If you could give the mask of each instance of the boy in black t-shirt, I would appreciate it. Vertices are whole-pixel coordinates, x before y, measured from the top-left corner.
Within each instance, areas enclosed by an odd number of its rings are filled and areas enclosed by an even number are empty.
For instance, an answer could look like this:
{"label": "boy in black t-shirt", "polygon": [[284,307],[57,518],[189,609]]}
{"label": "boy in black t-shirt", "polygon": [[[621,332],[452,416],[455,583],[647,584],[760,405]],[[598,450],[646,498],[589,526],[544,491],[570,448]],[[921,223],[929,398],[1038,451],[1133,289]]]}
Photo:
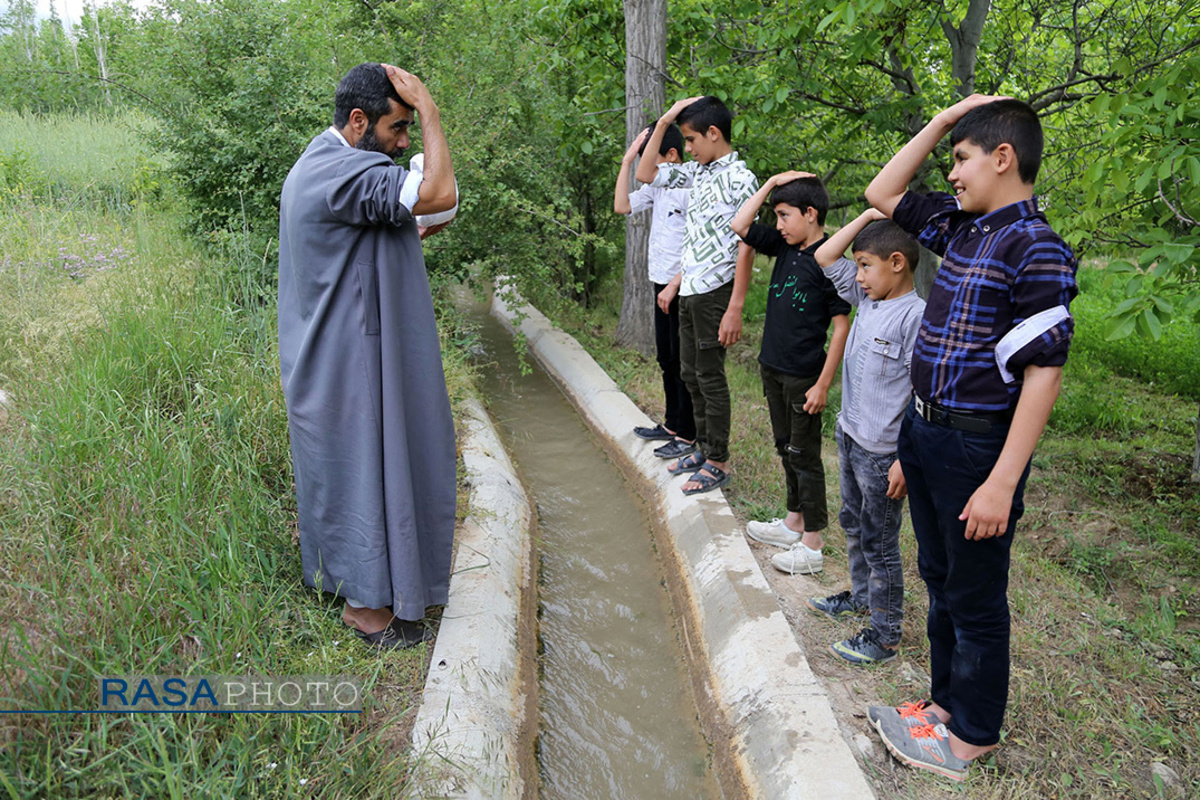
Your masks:
{"label": "boy in black t-shirt", "polygon": [[[809,173],[790,171],[773,176],[744,204],[731,223],[734,231],[753,249],[776,258],[769,289],[759,362],[776,446],[782,461],[787,487],[787,516],[768,522],[751,521],[746,532],[754,540],[789,550],[772,558],[772,564],[783,572],[811,574],[823,570],[823,531],[828,522],[824,471],[820,453],[822,413],[848,338],[850,309],[812,255],[825,240],[824,223],[829,204],[828,193],[819,179]],[[754,222],[757,212],[769,195],[777,218],[775,229]],[[834,330],[827,355],[824,347],[830,323]]]}

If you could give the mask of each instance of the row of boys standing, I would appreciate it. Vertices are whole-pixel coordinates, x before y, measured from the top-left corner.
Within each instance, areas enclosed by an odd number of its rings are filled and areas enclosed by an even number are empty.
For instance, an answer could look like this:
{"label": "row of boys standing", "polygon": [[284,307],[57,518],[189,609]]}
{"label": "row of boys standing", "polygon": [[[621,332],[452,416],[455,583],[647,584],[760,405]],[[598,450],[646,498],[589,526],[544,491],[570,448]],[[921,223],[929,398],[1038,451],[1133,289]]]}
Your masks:
{"label": "row of boys standing", "polygon": [[[687,476],[684,494],[705,493],[729,483],[730,394],[724,371],[725,349],[738,341],[755,250],[774,257],[759,359],[772,429],[788,486],[785,518],[747,524],[750,538],[785,549],[771,561],[782,572],[811,574],[823,570],[822,531],[827,525],[824,472],[820,454],[821,413],[839,363],[844,359],[842,401],[836,429],[842,502],[839,520],[846,534],[852,589],[807,601],[810,608],[836,618],[869,614],[870,625],[831,649],[852,664],[892,661],[901,638],[903,581],[899,534],[902,500],[909,492],[920,570],[930,595],[931,690],[929,698],[895,708],[871,706],[867,715],[892,753],[904,763],[962,781],[972,760],[996,747],[1007,701],[1009,662],[1008,564],[1031,454],[1056,400],[1073,327],[1067,306],[1076,293],[1074,256],[1039,212],[1032,192],[1043,149],[1037,113],[1018,100],[973,96],[940,113],[884,167],[865,192],[873,207],[828,239],[823,232],[829,197],[820,180],[807,172],[783,172],[761,186],[731,146],[732,115],[719,99],[709,96],[679,101],[631,144],[622,161],[613,202],[616,213],[652,212],[648,260],[656,294],[655,331],[666,405],[663,424],[634,430],[641,438],[664,442],[654,453],[670,461],[669,472]],[[906,189],[924,160],[948,132],[955,157],[949,179],[956,192],[919,195]],[[927,304],[912,289],[920,250],[914,237],[943,258]],[[775,210],[775,229],[754,222],[759,209],[768,200]],[[635,177],[646,185],[629,193],[631,164],[642,154]]]}

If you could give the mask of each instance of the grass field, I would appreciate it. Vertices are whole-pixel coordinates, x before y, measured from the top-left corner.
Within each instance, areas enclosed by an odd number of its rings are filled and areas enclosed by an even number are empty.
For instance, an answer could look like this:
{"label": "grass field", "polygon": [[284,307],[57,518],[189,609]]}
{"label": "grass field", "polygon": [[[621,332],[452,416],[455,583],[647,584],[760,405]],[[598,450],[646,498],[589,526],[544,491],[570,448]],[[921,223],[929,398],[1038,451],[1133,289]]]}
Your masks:
{"label": "grass field", "polygon": [[[360,716],[0,715],[0,796],[15,798],[136,797],[398,797],[413,766],[406,754],[408,724],[425,677],[427,650],[377,656],[340,623],[340,604],[303,587],[295,532],[287,433],[274,346],[274,309],[241,306],[231,298],[253,296],[236,283],[246,260],[263,257],[238,251],[236,236],[222,248],[200,248],[181,232],[183,213],[150,157],[139,149],[141,120],[130,116],[42,119],[0,114],[0,386],[12,400],[0,428],[0,709],[87,709],[97,707],[99,675],[353,675],[365,679],[366,711]],[[466,373],[451,352],[449,379],[459,395]]]}
{"label": "grass field", "polygon": [[[1200,389],[1200,331],[1189,322],[1173,322],[1160,343],[1103,341],[1103,313],[1116,303],[1101,271],[1088,268],[1080,276],[1083,293],[1074,307],[1078,336],[1065,372],[1064,391],[1035,456],[1013,558],[1010,598],[1014,612],[1013,677],[1002,749],[962,788],[948,787],[938,779],[901,768],[885,757],[868,765],[884,797],[1061,798],[1147,798],[1195,796],[1200,790],[1200,642],[1200,488],[1189,479]],[[842,664],[827,652],[828,643],[854,631],[797,609],[809,594],[825,594],[848,587],[844,541],[835,520],[838,503],[833,421],[841,391],[834,390],[826,414],[827,487],[832,521],[827,533],[826,572],[816,579],[786,577],[764,567],[818,674],[822,675],[840,716],[856,731],[867,704],[918,699],[928,693],[924,616],[928,601],[916,569],[916,549],[907,519],[902,536],[906,583],[906,615],[900,664],[865,671]],[[762,263],[747,302],[745,339],[730,351],[727,363],[733,398],[733,483],[725,492],[740,519],[783,516],[782,483],[756,366],[769,264]],[[620,288],[612,286],[597,310],[555,314],[564,329],[578,337],[625,391],[651,415],[661,414],[661,387],[654,361],[612,346]],[[1169,789],[1151,775],[1155,761],[1171,767],[1187,788]],[[764,563],[770,548],[755,548]]]}

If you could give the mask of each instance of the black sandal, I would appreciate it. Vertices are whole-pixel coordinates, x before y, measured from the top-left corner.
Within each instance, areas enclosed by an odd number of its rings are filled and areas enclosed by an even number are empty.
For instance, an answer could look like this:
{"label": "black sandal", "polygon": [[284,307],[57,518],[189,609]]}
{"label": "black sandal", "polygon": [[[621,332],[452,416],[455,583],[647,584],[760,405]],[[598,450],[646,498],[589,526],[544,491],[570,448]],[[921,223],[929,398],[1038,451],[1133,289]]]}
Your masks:
{"label": "black sandal", "polygon": [[694,452],[681,458],[667,468],[668,472],[674,475],[689,474],[705,465],[706,461],[706,457],[698,451]]}
{"label": "black sandal", "polygon": [[667,459],[677,459],[695,452],[696,448],[695,443],[676,438],[670,442],[653,450],[653,454],[657,457]]}
{"label": "black sandal", "polygon": [[690,476],[689,481],[699,483],[700,487],[682,490],[685,495],[706,493],[729,483],[729,474],[713,465],[708,464]]}

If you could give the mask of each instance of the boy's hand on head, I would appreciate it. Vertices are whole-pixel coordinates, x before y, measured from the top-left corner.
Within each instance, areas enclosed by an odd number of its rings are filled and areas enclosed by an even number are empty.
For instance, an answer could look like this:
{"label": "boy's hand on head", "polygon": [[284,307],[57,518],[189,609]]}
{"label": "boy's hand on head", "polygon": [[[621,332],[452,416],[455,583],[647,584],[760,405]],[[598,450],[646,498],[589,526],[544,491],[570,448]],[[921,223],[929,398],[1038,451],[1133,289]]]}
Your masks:
{"label": "boy's hand on head", "polygon": [[627,149],[623,160],[630,163],[637,155],[639,150],[642,146],[649,136],[649,130],[643,129],[641,133],[633,140]]}
{"label": "boy's hand on head", "polygon": [[703,98],[703,96],[697,96],[680,100],[675,102],[661,119],[667,122],[674,122],[683,109],[689,106],[693,103]]}
{"label": "boy's hand on head", "polygon": [[818,177],[812,173],[792,170],[780,173],[773,176],[769,179],[776,186],[790,182],[798,179]]}
{"label": "boy's hand on head", "polygon": [[812,416],[821,413],[827,405],[828,389],[820,384],[815,384],[805,393],[806,401],[803,407],[804,411]]}
{"label": "boy's hand on head", "polygon": [[965,538],[971,540],[979,540],[1002,535],[1006,532],[1014,490],[1002,488],[988,479],[971,496],[958,519],[966,521]]}
{"label": "boy's hand on head", "polygon": [[902,471],[900,462],[897,458],[893,463],[889,469],[888,476],[888,487],[886,493],[887,497],[894,500],[904,499],[907,495],[906,481]]}
{"label": "boy's hand on head", "polygon": [[943,119],[944,123],[951,126],[958,122],[968,112],[974,108],[1000,100],[1013,99],[1008,96],[993,96],[973,94],[943,111],[940,115]]}
{"label": "boy's hand on head", "polygon": [[873,207],[872,207],[863,212],[863,216],[867,221],[868,223],[871,222],[889,219],[889,217],[881,211]]}

